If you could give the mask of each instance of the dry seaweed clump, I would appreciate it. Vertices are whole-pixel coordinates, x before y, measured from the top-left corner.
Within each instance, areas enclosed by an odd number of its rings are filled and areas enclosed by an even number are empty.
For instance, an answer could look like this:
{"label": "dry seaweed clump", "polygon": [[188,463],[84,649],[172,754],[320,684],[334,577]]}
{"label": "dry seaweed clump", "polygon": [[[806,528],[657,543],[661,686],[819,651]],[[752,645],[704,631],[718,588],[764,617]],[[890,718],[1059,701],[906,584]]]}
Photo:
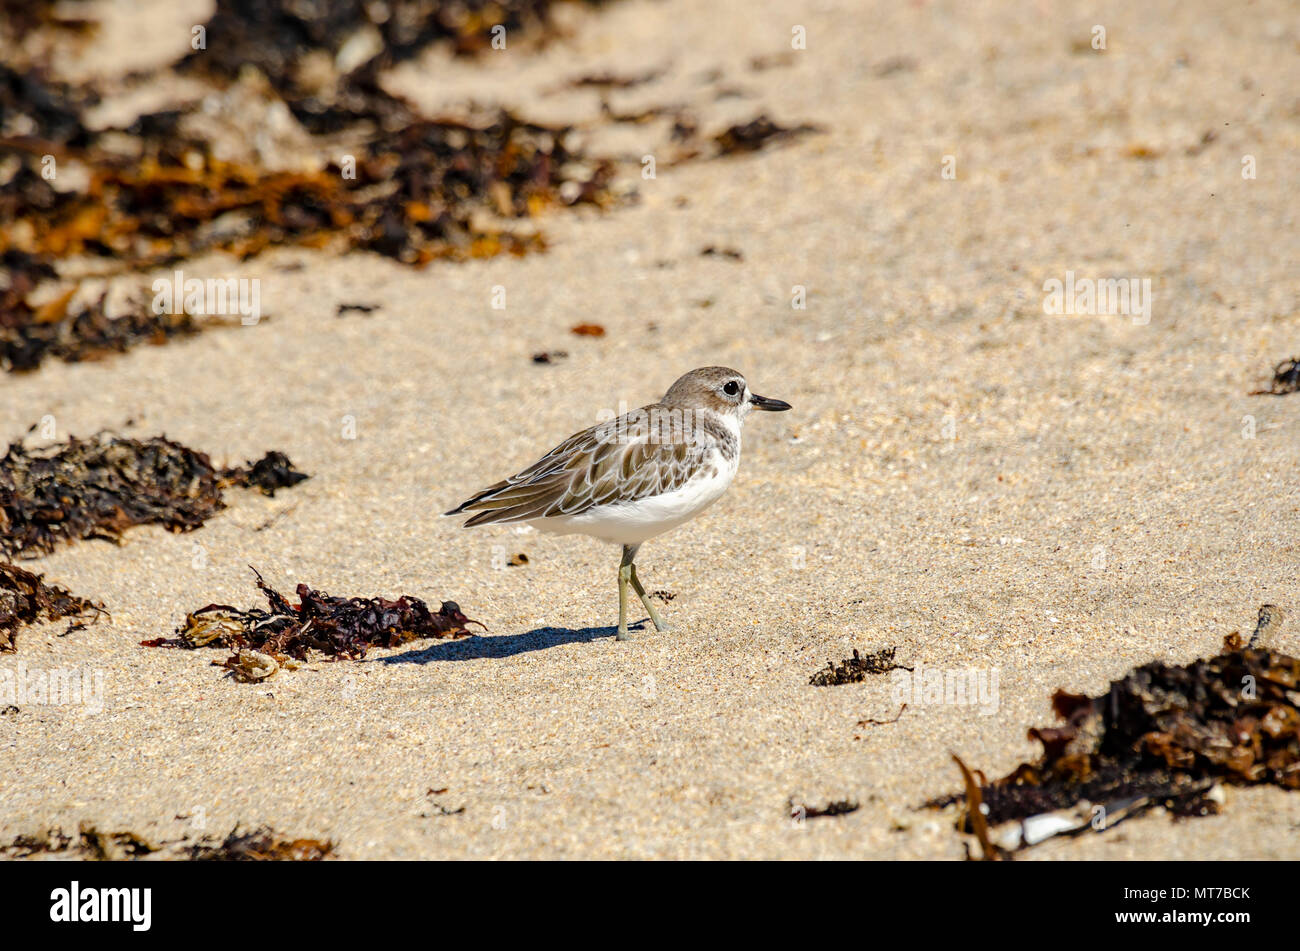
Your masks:
{"label": "dry seaweed clump", "polygon": [[[249,90],[263,109],[288,107],[312,134],[302,133],[302,163],[272,169],[247,158],[232,161],[199,106],[193,104],[143,115],[125,128],[89,131],[82,117],[95,95],[0,66],[0,251],[28,254],[27,280],[51,276],[36,269],[73,254],[110,258],[118,269],[169,264],[213,249],[248,258],[275,244],[367,248],[415,265],[439,258],[522,252],[542,246],[537,236],[518,236],[488,223],[484,217],[521,218],[553,205],[608,202],[612,162],[586,159],[566,145],[570,129],[526,122],[503,110],[471,122],[425,119],[407,102],[382,90],[371,72],[355,71],[346,96],[301,98],[291,65],[300,57],[346,39],[329,17],[330,9],[364,20],[368,9],[360,3],[284,4],[225,3],[215,19],[255,25],[263,38],[279,35],[287,46],[275,56],[251,57],[265,69],[274,89]],[[254,52],[241,45],[238,56],[221,56],[210,45],[191,61],[209,71],[241,67]],[[49,176],[51,159],[57,168],[81,167],[89,180],[83,188],[64,188],[62,176]],[[375,61],[394,56],[401,43],[376,47]],[[314,26],[292,26],[319,15],[325,19],[319,37]],[[314,155],[336,155],[334,162],[318,168]],[[274,29],[256,22],[262,14],[273,15]],[[346,142],[330,134],[347,129]]]}
{"label": "dry seaweed clump", "polygon": [[[442,21],[485,31],[501,21],[502,4],[408,3],[372,24],[378,5],[335,0],[312,4],[223,2],[213,22],[208,47],[186,63],[213,76],[250,62],[262,67],[270,82],[253,79],[234,90],[234,130],[219,129],[201,105],[190,104],[140,116],[126,128],[90,130],[83,114],[97,100],[94,89],[67,86],[0,64],[0,312],[0,365],[9,370],[33,369],[47,356],[88,359],[204,329],[200,315],[161,313],[136,302],[119,318],[106,315],[103,301],[68,307],[76,287],[42,305],[33,294],[43,283],[77,275],[52,265],[74,258],[70,268],[108,278],[221,250],[245,260],[277,245],[372,251],[412,265],[540,250],[546,245],[541,235],[513,223],[552,206],[611,203],[612,161],[588,158],[568,145],[570,128],[527,122],[503,110],[478,114],[474,120],[428,119],[379,85],[375,70],[406,56],[432,37],[460,35],[460,28],[435,26]],[[281,132],[296,145],[270,151],[284,160],[281,168],[259,149],[230,152],[230,140],[254,140],[247,123],[287,112]],[[350,44],[371,54],[343,77],[331,74],[333,57]],[[523,23],[550,0],[506,2],[505,21]],[[246,34],[238,55],[223,55],[215,48]]]}
{"label": "dry seaweed clump", "polygon": [[[207,143],[178,136],[170,129],[137,135],[138,156],[111,154],[92,146],[72,156],[91,169],[89,188],[12,201],[14,213],[0,227],[0,251],[12,247],[45,262],[72,254],[100,255],[134,267],[157,266],[217,249],[247,259],[274,245],[369,249],[407,263],[422,264],[435,259],[481,257],[503,252],[523,253],[542,246],[539,239],[488,225],[482,217],[524,218],[550,206],[604,202],[613,167],[605,162],[586,163],[566,146],[567,130],[524,122],[504,110],[482,124],[405,117],[396,132],[376,131],[345,164],[333,163],[320,170],[270,170],[215,158]],[[19,152],[25,168],[39,161],[39,147]]]}
{"label": "dry seaweed clump", "polygon": [[194,861],[322,861],[333,853],[335,847],[333,841],[302,838],[290,839],[265,826],[243,832],[237,827],[219,842],[202,841],[189,846],[187,858]]}
{"label": "dry seaweed clump", "polygon": [[795,804],[794,800],[787,800],[787,809],[792,819],[796,821],[815,818],[834,817],[850,814],[857,811],[861,806],[858,802],[846,799],[831,801],[820,807],[803,804]]}
{"label": "dry seaweed clump", "polygon": [[1275,395],[1280,396],[1300,391],[1300,358],[1293,357],[1282,361],[1275,366],[1272,379],[1269,388],[1253,391],[1248,395]]}
{"label": "dry seaweed clump", "polygon": [[863,657],[856,648],[851,658],[846,658],[838,664],[829,661],[826,667],[812,675],[810,684],[816,686],[830,686],[861,682],[865,680],[867,676],[887,673],[897,669],[912,670],[895,662],[896,647],[887,647]]}
{"label": "dry seaweed clump", "polygon": [[118,861],[139,859],[160,851],[160,846],[133,832],[105,832],[89,822],[82,822],[76,834],[66,832],[60,828],[52,828],[41,833],[19,835],[7,844],[0,846],[0,856],[10,859],[22,859],[50,855],[57,855],[89,861]]}
{"label": "dry seaweed clump", "polygon": [[32,275],[39,272],[32,258],[19,252],[9,251],[0,255],[0,268],[9,265],[9,286],[0,290],[0,370],[15,372],[34,370],[49,356],[72,362],[100,359],[106,355],[122,353],[141,343],[162,344],[173,338],[198,333],[203,324],[189,313],[157,313],[141,303],[133,302],[126,313],[111,317],[105,308],[106,293],[95,300],[77,305],[70,303],[76,292],[75,287],[41,306],[30,305],[26,298],[35,285]]}
{"label": "dry seaweed clump", "polygon": [[[1043,756],[990,783],[981,778],[964,796],[952,797],[949,802],[978,796],[983,820],[989,828],[1017,820],[1019,824],[989,838],[993,849],[1023,848],[1051,835],[1108,827],[1151,806],[1162,805],[1179,817],[1216,813],[1215,784],[1271,785],[1300,790],[1300,658],[1263,647],[1245,646],[1236,634],[1226,639],[1222,653],[1181,666],[1152,662],[1135,669],[1096,698],[1057,691],[1051,705],[1063,724],[1029,730],[1029,736],[1042,744]],[[1261,611],[1260,628],[1268,634],[1280,624],[1281,612],[1267,604]]]}
{"label": "dry seaweed clump", "polygon": [[415,120],[411,108],[383,89],[378,78],[382,71],[411,58],[432,43],[449,43],[457,54],[473,54],[490,48],[495,37],[515,44],[522,38],[549,36],[554,0],[392,0],[381,5],[360,0],[315,0],[311,4],[288,0],[218,0],[214,15],[205,26],[206,48],[190,53],[175,65],[179,71],[201,74],[220,85],[236,82],[249,66],[261,72],[301,125],[313,134],[330,134],[362,120],[372,120],[393,131]]}
{"label": "dry seaweed clump", "polygon": [[[81,110],[95,103],[96,97],[91,91],[78,90],[66,84],[51,80],[35,70],[22,70],[0,61],[0,137],[0,142],[11,147],[22,134],[45,142],[69,145],[85,145],[91,137],[81,119]],[[0,7],[0,31],[5,23],[12,23],[7,10]],[[53,189],[49,182],[40,177],[38,168],[36,177],[51,194]],[[26,181],[27,186],[35,187],[35,181]]]}
{"label": "dry seaweed clump", "polygon": [[568,130],[526,122],[503,110],[479,123],[419,119],[400,104],[393,117],[362,111],[382,125],[394,117],[396,129],[374,131],[342,160],[318,170],[271,170],[215,157],[209,144],[177,133],[181,113],[141,117],[130,131],[137,154],[110,152],[93,143],[66,156],[89,169],[90,183],[84,191],[54,191],[38,177],[44,143],[14,143],[9,147],[19,170],[0,189],[0,249],[24,252],[38,265],[76,253],[112,258],[117,266],[146,267],[167,264],[216,249],[247,259],[274,245],[367,249],[416,266],[440,258],[462,259],[541,249],[542,239],[490,224],[490,218],[524,218],[551,206],[608,203],[612,163],[586,161],[566,145]]}
{"label": "dry seaweed clump", "polygon": [[[91,614],[97,619],[102,612],[102,605],[74,595],[60,587],[44,583],[43,576],[31,573],[11,564],[0,562],[0,652],[15,651],[18,629],[22,626],[43,621],[54,621],[71,617],[81,617]],[[74,624],[69,630],[80,625]]]}
{"label": "dry seaweed clump", "polygon": [[225,469],[215,467],[207,455],[162,437],[136,439],[105,432],[86,439],[75,438],[41,449],[27,449],[21,441],[11,444],[0,462],[0,555],[7,557],[44,555],[61,544],[80,539],[99,538],[117,542],[128,527],[157,522],[174,532],[191,531],[225,507],[222,490],[230,486],[255,487],[267,495],[308,478],[281,453],[273,452],[253,463]]}
{"label": "dry seaweed clump", "polygon": [[0,0],[0,42],[13,43],[19,40],[26,34],[41,28],[50,28],[79,33],[87,32],[95,26],[95,22],[79,15],[84,11],[78,10],[78,4],[68,5],[57,0]]}
{"label": "dry seaweed clump", "polygon": [[764,115],[760,115],[751,121],[731,126],[713,138],[719,156],[724,156],[757,151],[773,142],[792,139],[807,134],[821,131],[821,127],[806,123],[795,126],[783,126]]}
{"label": "dry seaweed clump", "polygon": [[268,610],[257,608],[242,610],[226,605],[212,604],[188,614],[173,639],[159,638],[142,642],[142,646],[187,648],[213,647],[234,650],[234,654],[219,665],[228,668],[238,681],[255,682],[274,676],[280,668],[307,659],[312,650],[333,658],[360,658],[372,647],[395,647],[413,640],[468,637],[468,625],[481,623],[467,618],[455,602],[443,602],[438,612],[431,611],[424,601],[405,595],[391,601],[383,598],[335,597],[300,583],[295,590],[299,603],[295,605],[266,583],[255,568],[256,583],[268,602]]}
{"label": "dry seaweed clump", "polygon": [[132,831],[106,832],[89,822],[82,822],[76,835],[55,827],[39,834],[19,835],[6,845],[0,845],[0,856],[11,859],[56,856],[87,861],[170,860],[210,861],[320,861],[330,856],[336,847],[332,841],[302,838],[291,839],[266,826],[242,832],[238,826],[221,841],[206,837],[196,840],[184,839],[172,842],[155,842]]}
{"label": "dry seaweed clump", "polygon": [[494,28],[499,27],[510,37],[547,28],[555,0],[391,0],[381,5],[360,0],[315,0],[311,4],[292,0],[217,0],[215,13],[206,25],[207,49],[189,54],[182,66],[219,77],[234,78],[244,63],[256,64],[284,94],[301,94],[320,82],[320,74],[343,61],[354,70],[384,68],[411,57],[432,42],[448,41],[457,53],[470,54],[491,48]]}

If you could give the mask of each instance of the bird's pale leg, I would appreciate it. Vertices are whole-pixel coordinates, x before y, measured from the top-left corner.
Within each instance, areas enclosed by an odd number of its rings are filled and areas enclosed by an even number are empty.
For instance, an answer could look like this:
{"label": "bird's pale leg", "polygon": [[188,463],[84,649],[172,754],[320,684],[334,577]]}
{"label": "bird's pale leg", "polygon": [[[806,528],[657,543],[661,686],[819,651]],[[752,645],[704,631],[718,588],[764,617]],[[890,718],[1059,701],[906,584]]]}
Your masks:
{"label": "bird's pale leg", "polygon": [[[639,546],[634,546],[625,546],[624,562],[630,570],[629,581],[646,609],[656,630],[662,632],[671,630],[670,625],[664,621],[650,601],[638,577],[633,559]],[[629,547],[631,548],[631,555],[627,554]]]}
{"label": "bird's pale leg", "polygon": [[636,550],[636,546],[624,546],[622,559],[619,570],[619,622],[616,636],[616,640],[625,640],[629,638],[626,621],[627,609],[627,589],[632,573],[632,564],[631,560]]}
{"label": "bird's pale leg", "polygon": [[648,612],[656,630],[662,632],[670,631],[671,627],[659,614],[648,598],[646,593],[637,576],[635,565],[631,566],[630,582]]}

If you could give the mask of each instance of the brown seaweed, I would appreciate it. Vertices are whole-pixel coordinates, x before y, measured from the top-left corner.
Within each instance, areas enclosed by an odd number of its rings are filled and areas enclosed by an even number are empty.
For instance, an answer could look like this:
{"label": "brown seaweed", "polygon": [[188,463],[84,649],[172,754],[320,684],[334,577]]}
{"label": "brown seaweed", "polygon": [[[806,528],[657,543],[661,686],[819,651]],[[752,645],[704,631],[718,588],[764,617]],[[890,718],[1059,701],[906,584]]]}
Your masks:
{"label": "brown seaweed", "polygon": [[97,620],[103,610],[102,605],[77,596],[58,586],[46,584],[43,576],[26,571],[12,564],[0,562],[0,652],[15,650],[19,627],[33,623],[94,615]]}
{"label": "brown seaweed", "polygon": [[838,664],[829,661],[826,667],[813,674],[809,682],[815,686],[831,686],[862,682],[870,675],[884,674],[896,669],[912,670],[895,662],[896,647],[887,647],[863,657],[856,648],[851,658],[846,658]]}
{"label": "brown seaweed", "polygon": [[216,249],[247,259],[274,245],[293,244],[367,249],[414,265],[440,258],[470,258],[542,248],[542,239],[483,224],[482,212],[510,219],[533,215],[550,206],[606,202],[611,163],[585,163],[566,145],[567,129],[528,123],[503,110],[483,123],[407,118],[396,131],[376,131],[361,145],[351,163],[333,162],[319,171],[270,170],[215,158],[206,143],[172,136],[141,137],[139,156],[120,156],[93,147],[69,154],[92,170],[85,192],[52,192],[36,184],[40,147],[9,146],[23,164],[15,178],[30,187],[5,186],[9,214],[0,218],[0,251],[17,249],[44,263],[72,254],[101,255],[138,268],[162,265]]}
{"label": "brown seaweed", "polygon": [[246,63],[259,68],[288,100],[300,100],[321,85],[318,76],[307,77],[306,61],[334,62],[347,41],[367,31],[374,35],[373,52],[348,73],[378,71],[410,58],[432,43],[445,42],[458,54],[471,54],[490,48],[494,28],[503,27],[508,38],[542,31],[551,24],[551,8],[557,0],[461,0],[455,3],[426,0],[388,0],[383,6],[358,0],[315,0],[311,4],[286,0],[217,0],[215,13],[206,25],[206,49],[193,51],[178,66],[183,70],[200,72],[212,77],[233,80]]}
{"label": "brown seaweed", "polygon": [[265,825],[252,830],[242,831],[237,827],[219,842],[201,841],[189,846],[185,857],[193,861],[320,861],[330,856],[335,848],[333,841],[303,838],[290,839]]}
{"label": "brown seaweed", "polygon": [[187,313],[155,312],[142,304],[133,303],[128,312],[111,318],[105,310],[106,295],[79,306],[69,306],[75,288],[41,307],[31,307],[24,298],[30,285],[22,270],[12,272],[10,287],[0,292],[0,370],[14,372],[35,370],[49,356],[69,362],[79,362],[125,352],[142,343],[159,345],[173,338],[197,334],[206,323]]}
{"label": "brown seaweed", "polygon": [[572,78],[564,84],[564,88],[573,89],[625,90],[654,81],[664,74],[662,69],[650,69],[634,74],[619,74],[608,71],[593,72]]}
{"label": "brown seaweed", "polygon": [[1283,360],[1275,366],[1269,388],[1252,391],[1249,395],[1273,395],[1280,396],[1300,391],[1300,358],[1293,357]]}
{"label": "brown seaweed", "polygon": [[207,455],[161,436],[138,440],[103,431],[87,439],[74,438],[40,449],[29,449],[20,441],[11,444],[0,462],[0,557],[32,556],[50,553],[61,544],[80,539],[98,538],[118,542],[127,527],[155,522],[174,532],[191,531],[225,507],[222,490],[227,487],[255,487],[267,495],[306,479],[282,453],[272,452],[256,462],[225,469],[215,467]]}
{"label": "brown seaweed", "polygon": [[[280,96],[311,135],[311,152],[337,157],[322,168],[269,169],[250,161],[225,161],[213,151],[197,104],[140,116],[124,129],[88,130],[82,112],[96,101],[95,90],[47,81],[39,72],[0,65],[0,255],[4,256],[0,295],[0,367],[10,370],[34,369],[44,358],[89,359],[194,332],[207,325],[186,314],[155,313],[138,303],[113,320],[104,313],[103,300],[67,309],[75,287],[45,305],[32,303],[32,291],[59,276],[52,264],[76,255],[102,259],[113,273],[169,265],[214,250],[246,259],[276,245],[365,249],[417,266],[439,259],[464,259],[542,250],[545,239],[507,224],[553,206],[610,203],[611,161],[589,160],[566,144],[570,129],[526,122],[503,110],[468,122],[422,118],[410,104],[380,88],[376,73],[438,37],[468,43],[498,24],[518,28],[546,19],[550,0],[519,0],[502,4],[400,3],[385,14],[359,0],[329,0],[313,4],[222,0],[208,30],[208,45],[184,63],[225,80],[250,63],[264,70],[272,85],[263,95]],[[299,82],[301,59],[322,51],[335,53],[362,26],[378,30],[381,43],[372,59],[350,72],[330,95]],[[50,161],[84,169],[89,181],[80,189],[55,188]],[[345,144],[330,135],[346,127],[350,133]],[[239,55],[220,55],[219,50],[233,47]]]}
{"label": "brown seaweed", "polygon": [[47,855],[61,855],[88,861],[115,861],[139,859],[160,851],[161,846],[131,831],[106,832],[89,822],[81,822],[77,834],[67,833],[60,828],[52,828],[40,833],[18,835],[8,843],[0,846],[0,855],[13,860]]}
{"label": "brown seaweed", "polygon": [[56,827],[40,833],[21,834],[0,847],[0,856],[11,859],[56,856],[87,861],[172,860],[209,861],[319,861],[330,856],[336,847],[332,841],[302,838],[292,839],[266,826],[244,831],[238,826],[222,839],[207,837],[166,842],[156,842],[130,830],[104,831],[91,822],[81,822],[75,835]]}
{"label": "brown seaweed", "polygon": [[1006,852],[990,841],[987,822],[982,805],[982,791],[972,772],[960,758],[953,753],[952,759],[961,771],[965,786],[964,804],[965,810],[964,819],[974,834],[981,848],[984,861],[996,861],[1006,857]]}
{"label": "brown seaweed", "polygon": [[[34,141],[64,145],[84,145],[92,138],[81,118],[82,111],[98,99],[93,92],[48,79],[37,70],[21,70],[0,61],[0,130],[22,129]],[[0,24],[14,22],[8,19],[12,7],[8,3],[0,13]],[[0,203],[9,186],[0,187]]]}
{"label": "brown seaweed", "polygon": [[746,123],[735,124],[714,136],[713,141],[719,156],[726,156],[757,151],[774,142],[792,139],[806,134],[821,131],[820,127],[812,124],[800,124],[796,126],[783,126],[764,115],[760,115]]}
{"label": "brown seaweed", "polygon": [[[991,827],[1089,803],[1129,815],[1149,805],[1163,805],[1178,816],[1206,815],[1217,810],[1206,796],[1216,782],[1245,786],[1270,785],[1300,790],[1300,658],[1263,647],[1245,647],[1239,634],[1228,637],[1220,654],[1184,665],[1150,662],[1112,683],[1108,691],[1094,698],[1058,690],[1051,701],[1060,725],[1031,729],[1028,735],[1042,745],[1042,755],[1034,763],[1024,763],[1000,780],[978,784],[984,818]],[[1260,612],[1261,641],[1276,628],[1282,614],[1267,604]],[[970,798],[968,793],[930,803],[937,806]]]}
{"label": "brown seaweed", "polygon": [[821,807],[811,806],[805,804],[797,805],[791,800],[786,804],[790,814],[793,818],[810,819],[828,817],[835,817],[852,813],[860,809],[860,804],[850,800],[844,800],[832,801]]}
{"label": "brown seaweed", "polygon": [[269,609],[253,608],[242,610],[223,604],[211,604],[189,613],[173,638],[160,638],[142,642],[142,646],[191,648],[210,647],[235,651],[222,665],[246,683],[272,676],[285,662],[306,660],[313,650],[332,658],[362,658],[371,647],[395,647],[417,639],[461,638],[469,635],[468,624],[482,624],[467,618],[455,602],[446,601],[434,612],[422,600],[404,595],[394,599],[333,596],[300,583],[296,588],[297,605],[266,583],[254,568],[255,583],[267,601]]}
{"label": "brown seaweed", "polygon": [[[613,167],[597,162],[585,178],[570,177],[582,162],[566,145],[567,130],[531,124],[503,110],[484,123],[412,119],[393,132],[377,131],[358,149],[354,166],[333,162],[320,171],[273,171],[216,158],[204,142],[167,137],[140,139],[141,156],[125,158],[91,149],[75,155],[93,170],[86,192],[54,192],[37,204],[29,195],[13,200],[12,217],[0,227],[0,251],[13,246],[45,260],[81,253],[109,256],[140,267],[166,264],[210,250],[222,250],[247,259],[274,245],[299,244],[318,247],[335,240],[342,249],[364,248],[416,265],[441,257],[480,257],[507,251],[519,253],[541,246],[538,239],[489,228],[476,221],[476,212],[489,212],[508,219],[532,215],[549,206],[601,201]],[[38,157],[34,151],[19,151],[29,171]]]}

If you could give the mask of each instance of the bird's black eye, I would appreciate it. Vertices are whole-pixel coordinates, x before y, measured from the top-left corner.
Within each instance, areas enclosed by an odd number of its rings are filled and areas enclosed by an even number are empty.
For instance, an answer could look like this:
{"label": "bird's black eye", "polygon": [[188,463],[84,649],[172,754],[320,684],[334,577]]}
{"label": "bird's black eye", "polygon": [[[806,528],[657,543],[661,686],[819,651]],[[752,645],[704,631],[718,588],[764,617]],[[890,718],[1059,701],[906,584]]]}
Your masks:
{"label": "bird's black eye", "polygon": [[739,384],[734,380],[726,383],[723,388],[724,393],[730,396],[734,396],[738,394],[739,390]]}

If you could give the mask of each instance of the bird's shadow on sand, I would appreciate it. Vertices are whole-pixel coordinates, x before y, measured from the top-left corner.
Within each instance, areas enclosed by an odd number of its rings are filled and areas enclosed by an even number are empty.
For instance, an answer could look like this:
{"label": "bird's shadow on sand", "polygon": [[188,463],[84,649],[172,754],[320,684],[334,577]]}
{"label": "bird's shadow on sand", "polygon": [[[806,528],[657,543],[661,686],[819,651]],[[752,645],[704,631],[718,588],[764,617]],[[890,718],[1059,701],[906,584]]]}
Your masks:
{"label": "bird's shadow on sand", "polygon": [[[572,643],[587,643],[599,638],[616,636],[616,627],[610,626],[575,630],[555,627],[542,627],[520,634],[496,636],[475,635],[460,640],[438,641],[426,647],[387,657],[376,658],[362,662],[388,664],[422,664],[438,662],[504,658]],[[629,625],[629,629],[643,629],[645,621]]]}

